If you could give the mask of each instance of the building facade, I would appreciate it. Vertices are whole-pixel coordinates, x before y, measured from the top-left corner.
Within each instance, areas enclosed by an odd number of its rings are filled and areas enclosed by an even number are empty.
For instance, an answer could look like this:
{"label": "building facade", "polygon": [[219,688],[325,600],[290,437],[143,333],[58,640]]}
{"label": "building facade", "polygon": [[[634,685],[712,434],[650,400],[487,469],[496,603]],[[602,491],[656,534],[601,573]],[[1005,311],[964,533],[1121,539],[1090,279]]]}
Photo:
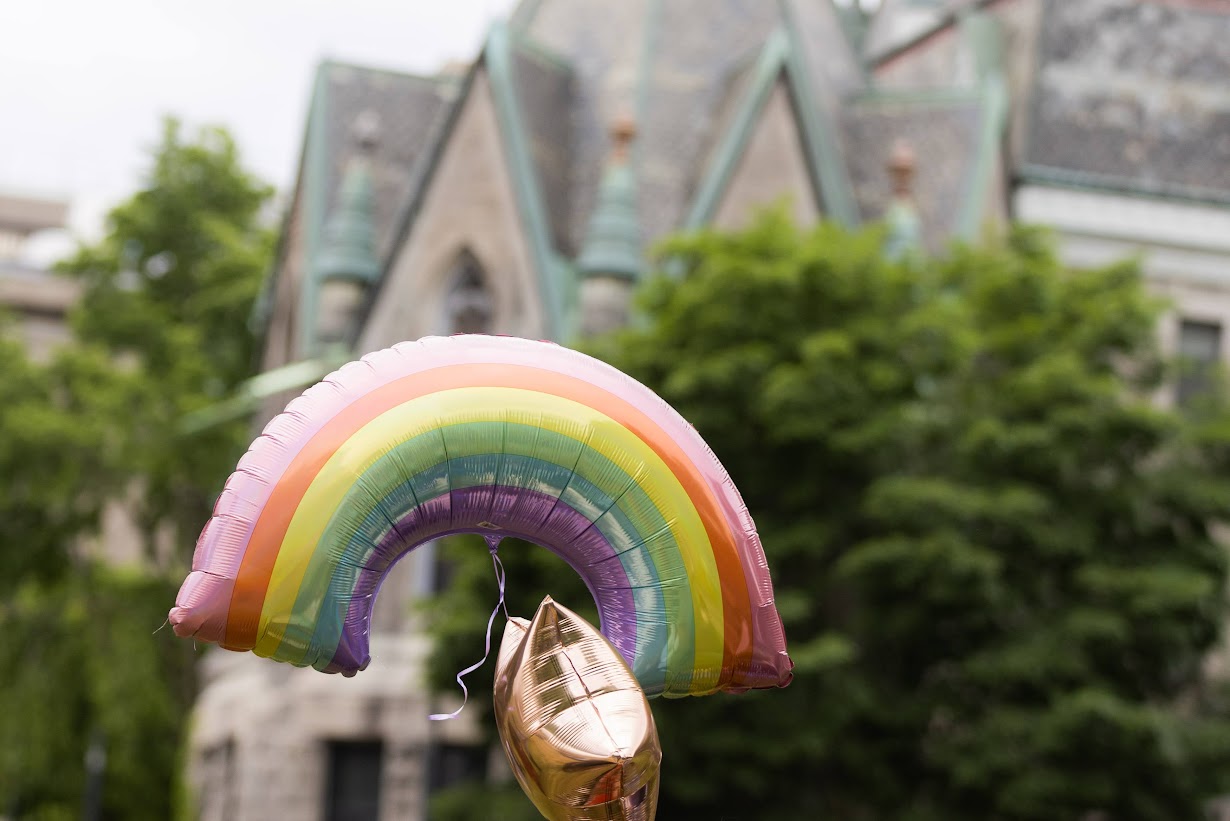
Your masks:
{"label": "building facade", "polygon": [[28,250],[31,239],[44,232],[64,229],[68,213],[68,204],[62,200],[0,193],[0,312],[7,313],[29,355],[40,362],[48,359],[56,347],[69,339],[67,314],[79,297],[75,282],[54,275],[32,260]]}
{"label": "building facade", "polygon": [[[1154,288],[1175,300],[1160,332],[1167,345],[1199,359],[1222,359],[1230,306],[1230,7],[1213,0],[886,0],[870,21],[826,0],[522,0],[469,65],[422,78],[328,62],[317,71],[296,182],[276,261],[255,318],[264,336],[264,371],[225,412],[251,411],[259,427],[305,387],[358,354],[431,333],[490,332],[563,341],[621,324],[653,243],[675,231],[744,225],[758,209],[782,202],[797,221],[888,222],[888,250],[933,252],[1012,219],[1051,225],[1066,261],[1079,268],[1137,254]],[[202,819],[424,819],[430,790],[484,767],[489,757],[465,722],[428,722],[443,707],[426,694],[421,671],[428,645],[414,604],[439,583],[433,545],[424,545],[390,570],[374,612],[371,668],[349,680],[217,650],[207,655],[191,740],[190,770]]]}

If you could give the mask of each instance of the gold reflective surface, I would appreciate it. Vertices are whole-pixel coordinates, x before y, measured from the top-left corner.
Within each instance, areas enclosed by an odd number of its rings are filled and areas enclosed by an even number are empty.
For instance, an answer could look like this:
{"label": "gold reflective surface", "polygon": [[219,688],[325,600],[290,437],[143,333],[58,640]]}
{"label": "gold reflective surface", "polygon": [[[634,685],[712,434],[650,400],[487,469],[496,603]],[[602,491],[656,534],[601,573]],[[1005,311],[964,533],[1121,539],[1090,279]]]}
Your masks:
{"label": "gold reflective surface", "polygon": [[516,618],[509,619],[497,659],[494,702],[499,734],[517,780],[538,809],[549,821],[652,821],[656,814],[661,756],[660,746],[649,703],[623,657],[593,626],[547,596],[531,622]]}

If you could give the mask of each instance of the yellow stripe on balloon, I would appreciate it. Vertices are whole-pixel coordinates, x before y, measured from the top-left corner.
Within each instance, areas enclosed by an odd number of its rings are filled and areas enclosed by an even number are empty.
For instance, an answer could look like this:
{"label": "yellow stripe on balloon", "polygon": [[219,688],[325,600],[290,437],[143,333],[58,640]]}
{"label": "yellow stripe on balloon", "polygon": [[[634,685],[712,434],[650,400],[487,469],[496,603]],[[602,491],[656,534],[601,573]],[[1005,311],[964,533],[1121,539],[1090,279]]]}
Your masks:
{"label": "yellow stripe on balloon", "polygon": [[632,475],[639,473],[650,480],[642,484],[662,494],[660,509],[680,550],[690,587],[696,633],[693,668],[698,672],[689,689],[696,694],[712,692],[723,664],[723,601],[713,548],[696,507],[676,476],[653,448],[614,419],[589,406],[551,394],[518,388],[468,387],[441,391],[411,399],[377,416],[353,434],[319,471],[296,510],[279,549],[260,616],[255,653],[272,657],[281,642],[286,625],[273,623],[273,614],[291,614],[314,550],[290,548],[294,545],[316,545],[353,482],[394,446],[442,426],[441,421],[503,421],[515,416],[532,419],[544,429],[572,437],[578,428],[602,429],[604,436],[587,438],[586,444]]}

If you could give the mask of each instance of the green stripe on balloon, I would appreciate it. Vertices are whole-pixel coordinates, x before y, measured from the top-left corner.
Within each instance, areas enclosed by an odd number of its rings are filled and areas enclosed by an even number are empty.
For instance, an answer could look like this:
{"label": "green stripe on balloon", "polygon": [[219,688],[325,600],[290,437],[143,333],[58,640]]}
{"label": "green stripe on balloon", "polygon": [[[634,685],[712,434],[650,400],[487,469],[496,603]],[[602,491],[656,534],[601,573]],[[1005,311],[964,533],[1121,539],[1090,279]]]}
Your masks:
{"label": "green stripe on balloon", "polygon": [[[328,665],[339,642],[351,595],[369,556],[385,533],[391,529],[389,518],[400,521],[407,511],[389,515],[378,510],[369,513],[348,543],[346,552],[336,566],[318,615],[302,609],[294,622],[306,625],[317,617],[316,630],[297,663],[322,669]],[[660,650],[656,659],[650,647],[658,643],[654,628],[664,626],[669,608],[656,581],[658,577],[651,552],[654,539],[643,540],[617,505],[600,514],[594,526],[610,544],[626,545],[617,555],[630,588],[637,615],[637,666],[648,665],[655,670],[660,664]],[[593,487],[583,478],[573,477],[568,488],[568,467],[548,465],[557,475],[547,496],[563,491],[562,503],[571,507],[570,496],[574,501]],[[431,471],[445,476],[451,468],[458,490],[486,485],[468,484],[458,479],[470,466],[465,464],[485,457],[467,457],[436,466]],[[678,604],[690,612],[690,594]],[[540,462],[540,472],[544,477],[548,464]],[[285,642],[279,649],[279,658],[284,658]],[[689,620],[681,615],[676,620],[684,624]],[[295,607],[305,600],[302,591]],[[529,461],[527,456],[509,459]],[[652,674],[647,687],[657,680]],[[528,532],[523,538],[533,539]],[[433,501],[424,497],[423,503]]]}
{"label": "green stripe on balloon", "polygon": [[[335,515],[321,541],[325,544],[347,543],[344,551],[316,551],[299,593],[284,643],[302,651],[289,661],[302,664],[309,650],[324,665],[341,636],[337,605],[348,601],[359,572],[380,536],[371,529],[378,522],[380,532],[418,505],[456,488],[501,484],[562,495],[565,502],[592,519],[601,515],[616,497],[619,504],[596,525],[617,549],[631,548],[647,541],[648,562],[634,550],[619,558],[630,576],[639,611],[687,624],[686,637],[694,638],[690,594],[677,583],[687,579],[677,544],[657,505],[625,471],[580,440],[529,424],[486,421],[463,423],[413,437],[391,449],[363,473],[338,510],[347,510],[356,504],[363,518]],[[326,572],[330,579],[325,610],[331,623],[319,636],[296,635],[294,625],[310,625],[313,607],[312,594]],[[645,601],[648,596],[658,594],[657,577],[676,583],[663,585],[668,600]],[[695,646],[672,648],[672,656],[686,653],[689,670]],[[649,643],[638,625],[638,659]],[[552,459],[534,459],[541,469],[524,460],[547,453]],[[409,482],[403,479],[412,467],[421,467]],[[281,646],[276,657],[285,658]],[[652,575],[645,572],[652,561]]]}

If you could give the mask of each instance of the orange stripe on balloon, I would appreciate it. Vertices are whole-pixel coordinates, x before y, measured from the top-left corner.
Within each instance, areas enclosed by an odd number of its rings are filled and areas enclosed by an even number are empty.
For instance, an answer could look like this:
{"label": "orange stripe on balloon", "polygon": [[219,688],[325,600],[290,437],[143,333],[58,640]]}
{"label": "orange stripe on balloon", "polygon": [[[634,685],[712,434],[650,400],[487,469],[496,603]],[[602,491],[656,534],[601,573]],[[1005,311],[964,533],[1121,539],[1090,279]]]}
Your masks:
{"label": "orange stripe on balloon", "polygon": [[383,385],[349,404],[305,443],[275,487],[260,514],[242,560],[231,597],[224,647],[235,650],[251,650],[255,645],[260,613],[282,540],[304,494],[320,470],[355,431],[380,414],[412,398],[444,390],[474,386],[529,389],[571,399],[603,411],[647,443],[673,471],[695,506],[712,545],[723,597],[723,673],[716,686],[726,683],[738,660],[750,658],[754,638],[745,616],[751,607],[743,569],[731,531],[735,524],[727,520],[711,489],[697,467],[656,422],[629,402],[591,383],[553,371],[521,365],[475,363],[437,368],[411,374]]}

